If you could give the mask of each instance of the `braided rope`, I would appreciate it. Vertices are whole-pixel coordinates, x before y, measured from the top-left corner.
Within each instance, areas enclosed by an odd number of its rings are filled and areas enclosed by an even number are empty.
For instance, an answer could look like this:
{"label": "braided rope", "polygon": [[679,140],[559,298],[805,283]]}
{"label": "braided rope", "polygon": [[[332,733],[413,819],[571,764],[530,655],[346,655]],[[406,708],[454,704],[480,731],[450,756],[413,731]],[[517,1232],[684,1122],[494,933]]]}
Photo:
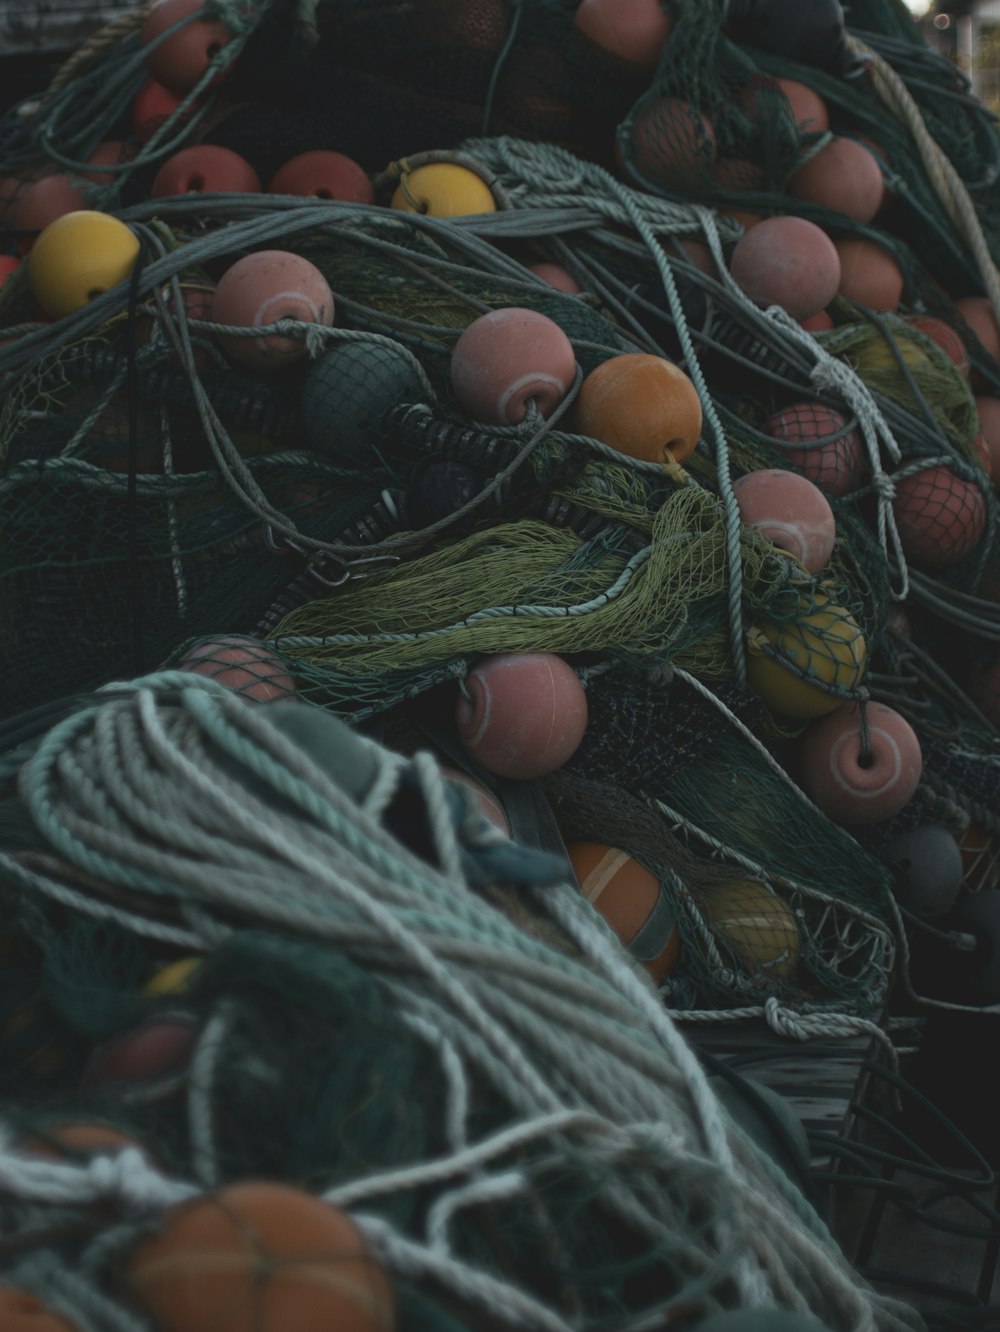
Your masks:
{"label": "braided rope", "polygon": [[996,318],[1000,323],[1000,276],[968,191],[954,166],[926,128],[921,112],[902,79],[887,61],[854,34],[847,34],[847,43],[853,54],[869,64],[877,91],[894,115],[904,123],[912,135],[939,199],[973,255]]}

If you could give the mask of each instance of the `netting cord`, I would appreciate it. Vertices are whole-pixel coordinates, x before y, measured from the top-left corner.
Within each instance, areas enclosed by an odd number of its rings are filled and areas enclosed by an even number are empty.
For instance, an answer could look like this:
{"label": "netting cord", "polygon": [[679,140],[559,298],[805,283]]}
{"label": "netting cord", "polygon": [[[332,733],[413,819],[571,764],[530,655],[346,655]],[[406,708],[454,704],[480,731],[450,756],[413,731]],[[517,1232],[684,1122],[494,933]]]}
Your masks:
{"label": "netting cord", "polygon": [[[655,231],[649,208],[658,221],[662,214],[662,201],[652,200],[616,179],[611,173],[595,164],[582,162],[567,151],[548,144],[533,144],[503,138],[470,145],[470,151],[484,150],[498,156],[504,164],[517,170],[523,184],[552,204],[552,195],[573,197],[577,203],[586,186],[596,187],[597,201],[590,195],[587,202],[600,202],[600,196],[611,197],[642,240],[653,259],[664,288],[681,345],[687,370],[701,401],[704,420],[713,442],[720,494],[725,507],[726,550],[729,575],[728,596],[729,630],[734,679],[739,687],[746,687],[747,675],[742,606],[743,573],[740,541],[742,522],[731,479],[727,438],[702,370],[669,259]],[[719,243],[714,213],[710,210],[694,206],[686,211],[688,219],[694,220]],[[666,464],[668,471],[677,465],[669,457]],[[517,200],[517,191],[511,191],[512,200]]]}
{"label": "netting cord", "polygon": [[886,60],[858,37],[848,32],[846,39],[852,54],[869,64],[878,94],[897,118],[903,122],[912,135],[934,188],[943,206],[973,255],[996,318],[1000,324],[1000,276],[967,188],[950,160],[928,131],[919,108],[903,80]]}
{"label": "netting cord", "polygon": [[[202,678],[168,673],[116,687],[114,699],[69,717],[50,731],[20,774],[22,799],[52,847],[105,882],[124,886],[138,902],[145,893],[186,897],[227,918],[233,910],[264,926],[338,944],[370,965],[401,1011],[437,1029],[441,1042],[499,1091],[512,1113],[511,1132],[538,1134],[588,1159],[607,1177],[600,1194],[612,1212],[654,1243],[678,1241],[668,1189],[632,1189],[628,1173],[637,1158],[671,1179],[680,1163],[690,1162],[712,1198],[721,1187],[726,1201],[706,1227],[707,1252],[690,1235],[681,1240],[692,1282],[727,1275],[742,1305],[761,1308],[778,1300],[804,1312],[817,1305],[839,1326],[871,1330],[903,1326],[896,1307],[863,1289],[802,1197],[726,1118],[664,1007],[585,900],[567,884],[543,891],[523,884],[591,962],[589,966],[532,938],[477,896],[460,874],[445,782],[429,754],[409,763],[356,736],[376,765],[366,795],[350,796],[259,708]],[[468,1175],[472,1150],[453,1121],[456,1151],[435,1168],[455,1185],[437,1206],[434,1234],[424,1244],[384,1228],[377,1242],[398,1272],[410,1260],[454,1290],[470,1288],[478,1305],[513,1311],[510,1322],[533,1329],[563,1327],[562,1319],[448,1252],[449,1218],[478,1200],[512,1196],[532,1167],[523,1155],[491,1177]],[[213,1174],[211,1102],[230,1014],[218,1009],[195,1054],[199,1070],[190,1108],[202,1174]],[[419,781],[441,870],[393,839],[380,821],[405,772]],[[594,1004],[579,1002],[577,981],[589,980]],[[553,1002],[574,1022],[552,1023]],[[664,1116],[665,1097],[673,1097],[679,1114]],[[255,780],[252,786],[233,773],[234,762]],[[356,1184],[366,1194],[376,1183],[370,1174]],[[596,1129],[576,1120],[551,1119],[581,1113]],[[452,1076],[453,1098],[469,1099]],[[519,967],[511,973],[502,964],[505,952]]]}

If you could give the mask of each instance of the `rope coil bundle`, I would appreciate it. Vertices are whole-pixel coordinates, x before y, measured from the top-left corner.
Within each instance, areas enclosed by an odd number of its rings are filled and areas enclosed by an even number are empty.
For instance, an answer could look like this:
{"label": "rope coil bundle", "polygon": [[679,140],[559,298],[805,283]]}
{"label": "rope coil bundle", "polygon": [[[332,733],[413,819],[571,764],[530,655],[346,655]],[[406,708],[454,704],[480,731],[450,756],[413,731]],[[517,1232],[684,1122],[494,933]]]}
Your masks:
{"label": "rope coil bundle", "polygon": [[[474,1320],[477,1310],[529,1329],[596,1325],[612,1311],[625,1327],[646,1326],[654,1312],[779,1304],[823,1317],[829,1327],[913,1327],[915,1321],[858,1285],[801,1196],[724,1116],[691,1055],[646,983],[625,962],[595,915],[539,853],[517,851],[464,806],[426,755],[407,763],[313,714],[255,708],[210,681],[166,674],[115,687],[36,740],[19,779],[21,814],[41,840],[39,852],[4,851],[0,874],[49,923],[60,917],[75,931],[95,919],[151,951],[170,945],[203,956],[189,996],[169,1001],[196,1024],[192,1060],[179,1102],[131,1100],[130,1125],[151,1156],[44,1166],[8,1144],[0,1154],[6,1204],[43,1227],[47,1209],[75,1209],[102,1197],[123,1221],[54,1272],[43,1254],[28,1256],[4,1274],[34,1288],[81,1311],[98,1310],[116,1261],[167,1207],[237,1177],[247,1134],[273,1122],[270,1154],[308,1150],[310,1186],[335,1207],[348,1207],[389,1275],[450,1298]],[[275,1079],[287,1050],[316,1047],[316,1002],[341,1004],[353,988],[355,1013],[363,1010],[421,1055],[406,1093],[416,1112],[443,1094],[447,1113],[425,1119],[422,1160],[404,1146],[420,1117],[383,1138],[384,1164],[369,1156],[360,1175],[339,1159],[340,1135],[319,1152],[325,1132],[299,1062]],[[528,936],[504,918],[504,894],[523,895],[561,945]],[[252,987],[283,987],[295,972],[298,1002],[272,1012],[273,1036],[264,1037]],[[505,1275],[491,1255],[489,1215],[510,1234],[512,1269]],[[562,1284],[554,1289],[534,1260],[540,1236],[557,1268]],[[602,1216],[602,1245],[612,1244],[593,1281],[591,1241]],[[50,1081],[57,1099],[79,1056]],[[572,1223],[561,1212],[574,1198],[580,1210]],[[254,1030],[256,1057],[239,1055]],[[390,1107],[375,1096],[372,1116]]]}

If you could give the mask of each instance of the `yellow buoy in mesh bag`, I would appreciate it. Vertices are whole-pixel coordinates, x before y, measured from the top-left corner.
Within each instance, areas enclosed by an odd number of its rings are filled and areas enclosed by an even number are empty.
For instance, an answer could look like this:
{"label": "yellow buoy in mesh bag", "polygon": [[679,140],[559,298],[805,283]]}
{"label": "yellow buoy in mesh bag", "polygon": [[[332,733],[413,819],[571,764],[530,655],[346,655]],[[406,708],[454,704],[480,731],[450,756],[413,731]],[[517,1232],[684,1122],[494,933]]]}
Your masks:
{"label": "yellow buoy in mesh bag", "polygon": [[721,939],[752,973],[763,972],[776,979],[787,980],[793,975],[798,964],[800,948],[799,931],[795,916],[785,901],[772,892],[762,882],[751,880],[737,880],[714,887],[706,896],[702,909],[707,920]]}
{"label": "yellow buoy in mesh bag", "polygon": [[[747,637],[747,682],[771,711],[790,718],[805,719],[831,712],[844,700],[833,689],[842,693],[856,689],[864,674],[867,656],[866,642],[858,624],[846,609],[833,603],[823,593],[809,599],[800,598],[802,616],[784,623],[761,620],[749,630]],[[801,678],[794,670],[802,671],[808,678]],[[781,658],[785,659],[795,670],[783,664]],[[768,648],[774,649],[778,656],[770,655]]]}
{"label": "yellow buoy in mesh bag", "polygon": [[404,212],[420,212],[432,217],[450,217],[496,211],[496,203],[488,184],[473,171],[459,165],[445,162],[428,164],[403,173],[400,184],[392,196],[391,207]]}

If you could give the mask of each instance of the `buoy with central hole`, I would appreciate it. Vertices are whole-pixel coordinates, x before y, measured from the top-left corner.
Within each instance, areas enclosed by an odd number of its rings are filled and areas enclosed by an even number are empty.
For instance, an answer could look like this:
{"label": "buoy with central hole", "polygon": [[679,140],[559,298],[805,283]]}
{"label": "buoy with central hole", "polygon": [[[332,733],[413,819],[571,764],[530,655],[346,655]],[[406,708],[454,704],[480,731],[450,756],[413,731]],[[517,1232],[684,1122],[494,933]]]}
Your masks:
{"label": "buoy with central hole", "polygon": [[567,846],[567,853],[582,894],[605,920],[622,943],[657,984],[677,966],[681,943],[673,909],[661,883],[647,868],[621,848],[586,842],[575,842]]}
{"label": "buoy with central hole", "polygon": [[[193,89],[199,83],[222,48],[232,41],[234,34],[221,20],[197,17],[205,7],[204,0],[160,0],[147,14],[141,26],[139,40],[147,67],[152,78],[175,93],[184,93]],[[207,86],[214,87],[230,72],[231,66],[221,68]]]}
{"label": "buoy with central hole", "polygon": [[28,275],[33,294],[47,314],[56,319],[72,313],[130,276],[140,251],[139,239],[125,223],[107,213],[85,210],[66,214],[48,225],[36,241],[28,261]]}
{"label": "buoy with central hole", "polygon": [[375,201],[374,189],[371,179],[360,165],[345,154],[328,150],[314,150],[293,157],[280,166],[269,182],[267,193],[303,196],[373,205]]}
{"label": "buoy with central hole", "polygon": [[[213,299],[213,320],[219,323],[252,329],[288,319],[329,327],[333,324],[334,298],[326,279],[316,266],[296,253],[280,250],[262,250],[244,256],[228,268],[219,279]],[[219,336],[218,341],[230,358],[253,369],[265,371],[279,371],[305,357],[307,353],[305,338],[270,332],[259,337]]]}
{"label": "buoy with central hole", "polygon": [[[802,739],[800,749],[802,785],[814,802],[831,820],[849,826],[865,826],[885,821],[901,811],[913,797],[922,776],[922,754],[918,738],[909,723],[898,712],[879,702],[866,703],[864,720],[859,704],[848,703],[810,725]],[[869,753],[865,753],[865,720]]]}
{"label": "buoy with central hole", "polygon": [[258,193],[261,187],[259,177],[247,160],[224,146],[209,144],[197,144],[181,150],[166,160],[159,169],[153,181],[150,192],[152,199],[194,193]]}
{"label": "buoy with central hole", "polygon": [[[672,97],[653,95],[641,101],[634,113],[628,135],[631,157],[624,174],[630,176],[629,167],[651,183],[672,190],[688,190],[705,184],[711,177],[716,158],[716,138],[713,124],[688,101]],[[619,158],[623,147],[618,143]]]}
{"label": "buoy with central hole", "polygon": [[897,260],[885,246],[866,238],[850,237],[838,239],[834,244],[840,261],[841,275],[838,289],[840,296],[880,312],[893,312],[898,309],[905,287],[905,276]]}
{"label": "buoy with central hole", "polygon": [[904,553],[916,568],[931,573],[944,571],[959,563],[971,554],[985,533],[988,513],[985,497],[976,483],[962,478],[945,465],[934,465],[910,474],[897,481],[893,510]]}
{"label": "buoy with central hole", "polygon": [[395,1323],[392,1287],[350,1217],[320,1199],[283,1183],[250,1181],[233,1184],[166,1210],[159,1233],[139,1241],[124,1261],[124,1290],[161,1332],[320,1332],[392,1332]]}
{"label": "buoy with central hole", "polygon": [[659,0],[581,0],[573,16],[573,27],[597,47],[643,69],[653,69],[657,64],[672,27],[671,18]]}
{"label": "buoy with central hole", "polygon": [[473,759],[488,771],[503,777],[525,780],[544,776],[562,766],[575,752],[583,738],[588,718],[586,693],[569,663],[551,652],[489,655],[480,660],[468,674],[456,702],[455,719],[459,740]]}
{"label": "buoy with central hole", "polygon": [[6,1332],[82,1332],[81,1328],[48,1305],[32,1292],[18,1287],[5,1285],[0,1287],[0,1326]]}
{"label": "buoy with central hole", "polygon": [[846,215],[861,223],[870,222],[879,210],[885,197],[885,185],[882,172],[874,156],[864,145],[853,139],[834,136],[829,143],[794,172],[787,185],[788,193],[794,197]]}
{"label": "buoy with central hole", "polygon": [[766,469],[745,474],[732,484],[743,523],[755,527],[772,544],[787,551],[810,573],[819,572],[828,562],[833,550],[836,534],[835,518],[828,501],[819,489],[804,477],[781,469]]}
{"label": "buoy with central hole", "polygon": [[685,372],[664,357],[643,353],[630,353],[609,358],[589,373],[583,381],[573,411],[577,431],[624,453],[650,462],[684,462],[696,448],[702,429],[702,405],[695,386]]}
{"label": "buoy with central hole", "polygon": [[841,282],[841,263],[833,242],[819,227],[806,219],[789,215],[765,218],[742,236],[734,248],[730,263],[732,277],[752,301],[762,305],[777,304],[798,320],[806,319],[824,309],[836,295]]}
{"label": "buoy with central hole", "polygon": [[[782,444],[782,453],[810,480],[827,494],[838,496],[850,493],[861,485],[866,473],[864,444],[857,428],[848,428],[847,418],[835,409],[816,402],[795,402],[773,414],[764,425],[764,431]],[[788,444],[803,444],[802,448],[787,448]]]}
{"label": "buoy with central hole", "polygon": [[476,172],[454,163],[432,163],[403,173],[391,200],[390,207],[405,212],[417,212],[433,217],[450,217],[495,212],[496,202],[490,188]]}
{"label": "buoy with central hole", "polygon": [[963,870],[961,851],[955,838],[947,828],[939,824],[928,823],[897,833],[885,842],[877,854],[881,860],[899,872],[894,891],[901,906],[923,919],[936,920],[952,909],[962,885]]}
{"label": "buoy with central hole", "polygon": [[[856,689],[864,675],[867,662],[867,646],[861,630],[847,610],[830,602],[824,594],[817,594],[811,601],[801,597],[799,618],[783,623],[759,620],[747,634],[747,682],[771,711],[790,718],[805,719],[831,712],[845,700],[828,690],[847,692]],[[782,664],[781,657],[807,676],[803,678]],[[779,656],[771,655],[772,648]]]}
{"label": "buoy with central hole", "polygon": [[451,387],[460,406],[473,420],[502,426],[522,423],[532,405],[547,419],[552,414],[572,387],[576,372],[576,359],[572,344],[560,326],[538,311],[508,306],[480,316],[463,331],[452,351],[450,370]]}
{"label": "buoy with central hole", "polygon": [[714,886],[705,892],[702,910],[708,922],[751,974],[763,972],[773,979],[786,981],[792,978],[797,968],[800,952],[799,930],[794,916],[788,905],[758,880],[737,880]]}
{"label": "buoy with central hole", "polygon": [[399,343],[351,341],[334,343],[310,365],[300,392],[299,405],[304,436],[310,447],[332,461],[349,468],[370,466],[374,449],[383,443],[381,422],[392,408],[402,403],[425,402],[429,394],[414,358]]}
{"label": "buoy with central hole", "polygon": [[267,644],[250,636],[238,635],[224,635],[196,643],[177,663],[176,669],[209,677],[253,702],[268,703],[295,697],[295,683],[284,663]]}

